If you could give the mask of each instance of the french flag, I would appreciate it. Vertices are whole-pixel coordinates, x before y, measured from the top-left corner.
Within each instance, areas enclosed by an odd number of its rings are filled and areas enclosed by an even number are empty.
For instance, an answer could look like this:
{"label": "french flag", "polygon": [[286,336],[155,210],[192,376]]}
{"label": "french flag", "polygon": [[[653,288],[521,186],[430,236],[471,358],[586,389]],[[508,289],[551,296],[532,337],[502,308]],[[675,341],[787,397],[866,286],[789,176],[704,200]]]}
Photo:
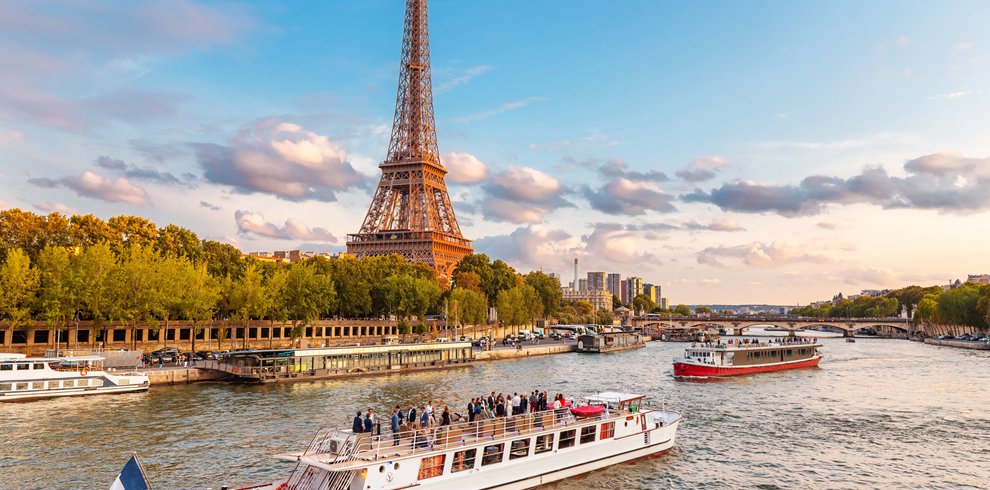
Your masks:
{"label": "french flag", "polygon": [[136,454],[133,454],[111,486],[109,490],[150,490],[150,485]]}

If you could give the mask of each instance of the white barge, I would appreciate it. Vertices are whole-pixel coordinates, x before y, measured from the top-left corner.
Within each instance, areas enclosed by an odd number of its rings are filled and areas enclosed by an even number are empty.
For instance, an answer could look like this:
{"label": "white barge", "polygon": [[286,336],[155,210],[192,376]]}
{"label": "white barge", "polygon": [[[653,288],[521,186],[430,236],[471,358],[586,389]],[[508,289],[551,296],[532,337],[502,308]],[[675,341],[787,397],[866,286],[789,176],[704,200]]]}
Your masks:
{"label": "white barge", "polygon": [[150,385],[148,377],[144,374],[137,372],[115,373],[108,372],[103,369],[103,356],[79,356],[40,358],[29,358],[22,354],[0,353],[0,402],[23,401],[59,397],[131,392],[147,390]]}
{"label": "white barge", "polygon": [[325,429],[319,432],[304,452],[278,455],[280,459],[297,462],[297,467],[286,482],[248,488],[258,489],[329,490],[444,489],[525,489],[535,487],[628,461],[661,455],[673,446],[681,415],[675,411],[644,406],[644,396],[609,392],[585,398],[585,405],[571,409],[540,411],[519,415],[380,435],[356,434],[346,429]]}

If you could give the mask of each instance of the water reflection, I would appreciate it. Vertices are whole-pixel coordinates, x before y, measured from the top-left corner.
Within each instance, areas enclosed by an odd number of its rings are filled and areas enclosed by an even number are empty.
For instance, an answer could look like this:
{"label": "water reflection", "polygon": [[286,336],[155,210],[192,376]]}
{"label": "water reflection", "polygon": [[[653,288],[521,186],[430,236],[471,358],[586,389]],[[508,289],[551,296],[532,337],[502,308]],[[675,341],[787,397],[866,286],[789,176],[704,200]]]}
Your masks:
{"label": "water reflection", "polygon": [[302,448],[322,425],[348,425],[356,409],[384,411],[397,404],[433,402],[463,412],[467,399],[494,391],[508,393],[541,390],[575,396],[589,392],[609,390],[645,393],[685,414],[677,445],[666,457],[611,468],[565,484],[567,488],[722,488],[731,487],[896,488],[922,485],[932,488],[984,487],[990,474],[985,462],[990,441],[990,417],[986,410],[990,387],[983,380],[990,379],[990,353],[943,348],[903,341],[865,339],[851,345],[840,339],[823,339],[825,358],[819,368],[777,372],[712,381],[676,382],[671,372],[671,359],[683,353],[684,344],[651,343],[644,349],[605,355],[563,355],[484,363],[463,369],[267,386],[196,385],[154,389],[147,393],[0,405],[0,488],[106,488],[132,450],[140,453],[154,484],[160,488],[185,488],[243,484],[285,476],[292,466],[271,459],[272,454]]}

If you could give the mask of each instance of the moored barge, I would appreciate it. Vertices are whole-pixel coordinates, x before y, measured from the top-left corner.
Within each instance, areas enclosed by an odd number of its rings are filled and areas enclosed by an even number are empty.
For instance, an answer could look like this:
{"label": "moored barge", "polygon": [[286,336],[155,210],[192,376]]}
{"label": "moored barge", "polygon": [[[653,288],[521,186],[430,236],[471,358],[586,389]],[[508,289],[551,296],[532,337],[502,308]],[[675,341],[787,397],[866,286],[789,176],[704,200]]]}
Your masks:
{"label": "moored barge", "polygon": [[389,345],[348,346],[310,349],[275,349],[231,352],[223,356],[219,361],[205,362],[200,366],[225,372],[236,382],[257,383],[315,380],[343,376],[441,368],[462,366],[475,360],[471,342],[438,342]]}
{"label": "moored barge", "polygon": [[793,337],[764,343],[732,341],[725,343],[721,342],[694,344],[685,351],[685,356],[673,359],[674,376],[687,377],[719,377],[812,367],[817,366],[823,357],[818,348],[822,346],[816,341]]}
{"label": "moored barge", "polygon": [[602,333],[582,335],[578,336],[577,352],[592,353],[603,353],[644,347],[645,343],[643,335],[633,332],[604,332]]}

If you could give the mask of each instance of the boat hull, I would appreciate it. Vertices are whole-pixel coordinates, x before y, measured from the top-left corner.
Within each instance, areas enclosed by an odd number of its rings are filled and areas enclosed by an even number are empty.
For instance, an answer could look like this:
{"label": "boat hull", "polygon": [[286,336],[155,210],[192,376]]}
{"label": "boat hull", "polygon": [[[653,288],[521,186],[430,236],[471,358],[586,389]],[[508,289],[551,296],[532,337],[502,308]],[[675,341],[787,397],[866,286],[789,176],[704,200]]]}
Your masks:
{"label": "boat hull", "polygon": [[674,362],[674,375],[681,377],[720,377],[744,375],[793,369],[809,368],[817,366],[823,357],[819,355],[811,358],[797,361],[753,366],[742,366],[738,367],[701,364],[678,362]]}
{"label": "boat hull", "polygon": [[84,388],[41,390],[28,392],[16,393],[9,393],[0,395],[0,402],[24,402],[55,398],[75,396],[115,394],[145,391],[149,389],[149,384],[137,385],[111,386],[93,388]]}

